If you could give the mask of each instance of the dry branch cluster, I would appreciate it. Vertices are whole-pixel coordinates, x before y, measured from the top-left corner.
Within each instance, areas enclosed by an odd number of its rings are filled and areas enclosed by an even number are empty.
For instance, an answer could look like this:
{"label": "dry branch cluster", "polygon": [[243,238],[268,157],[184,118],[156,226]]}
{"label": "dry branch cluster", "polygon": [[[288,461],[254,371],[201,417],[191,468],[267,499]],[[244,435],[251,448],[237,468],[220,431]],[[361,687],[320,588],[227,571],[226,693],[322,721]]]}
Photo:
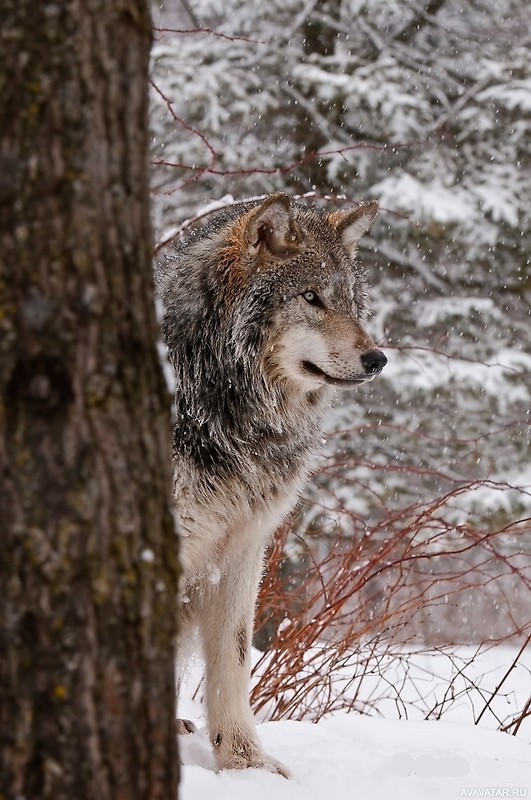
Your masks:
{"label": "dry branch cluster", "polygon": [[[473,711],[477,721],[491,708],[492,698],[485,694],[473,669],[475,656],[504,641],[521,646],[510,669],[518,663],[524,669],[526,648],[531,638],[531,616],[528,599],[531,587],[531,561],[523,546],[531,528],[531,519],[515,520],[496,529],[478,514],[471,515],[465,524],[454,523],[455,502],[476,487],[466,482],[426,502],[393,509],[385,508],[372,522],[344,509],[351,523],[347,536],[328,522],[299,534],[286,525],[272,547],[260,598],[257,619],[257,644],[266,649],[255,669],[258,677],[253,694],[255,708],[273,718],[317,719],[333,710],[354,708],[364,713],[378,712],[383,700],[391,700],[403,717],[414,707],[428,718],[440,717],[463,695],[474,690],[484,694],[484,706]],[[452,666],[444,693],[430,706],[421,686],[411,695],[416,679],[408,674],[410,659],[433,652],[445,653]],[[499,727],[515,733],[529,712],[529,703],[516,714],[496,718]],[[456,654],[456,645],[475,643],[469,662]],[[397,680],[397,660],[402,666]],[[298,527],[305,517],[302,508]],[[503,693],[503,683],[496,692]]]}

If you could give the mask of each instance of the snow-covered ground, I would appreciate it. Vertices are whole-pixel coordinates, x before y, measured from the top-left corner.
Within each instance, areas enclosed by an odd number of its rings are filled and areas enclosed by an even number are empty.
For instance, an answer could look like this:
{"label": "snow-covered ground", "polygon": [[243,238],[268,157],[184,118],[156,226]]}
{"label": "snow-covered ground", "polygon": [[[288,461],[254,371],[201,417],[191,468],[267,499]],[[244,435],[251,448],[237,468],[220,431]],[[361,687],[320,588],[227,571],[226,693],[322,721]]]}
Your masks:
{"label": "snow-covered ground", "polygon": [[328,797],[376,800],[426,800],[465,797],[531,797],[531,747],[521,739],[464,724],[437,722],[386,720],[348,714],[337,714],[318,723],[288,721],[264,723],[259,726],[259,734],[267,751],[289,767],[292,777],[289,781],[279,776],[256,770],[216,772],[205,731],[179,738],[183,763],[180,793],[181,800],[235,800],[240,797],[258,800],[324,800]]}
{"label": "snow-covered ground", "polygon": [[[180,737],[180,751],[183,762],[180,792],[181,800],[233,800],[240,798],[287,800],[323,800],[328,794],[340,798],[374,798],[378,800],[426,800],[465,797],[531,797],[531,759],[530,730],[522,725],[517,737],[473,724],[472,703],[468,722],[462,705],[457,717],[460,721],[426,721],[418,719],[392,719],[389,706],[385,710],[389,718],[378,718],[352,713],[337,712],[317,723],[306,721],[261,722],[258,727],[259,736],[267,752],[284,763],[291,772],[291,780],[257,770],[216,772],[200,702],[201,689],[197,690],[198,673],[195,667],[189,676],[179,715],[192,718],[200,728],[196,734]],[[511,695],[512,701],[521,708],[530,692],[529,672],[525,667],[514,671]],[[447,657],[434,655],[430,661],[435,673],[447,671]],[[489,671],[489,664],[478,664],[480,674],[492,674],[492,692],[498,679],[499,670]],[[489,696],[489,685],[483,682],[485,701]]]}

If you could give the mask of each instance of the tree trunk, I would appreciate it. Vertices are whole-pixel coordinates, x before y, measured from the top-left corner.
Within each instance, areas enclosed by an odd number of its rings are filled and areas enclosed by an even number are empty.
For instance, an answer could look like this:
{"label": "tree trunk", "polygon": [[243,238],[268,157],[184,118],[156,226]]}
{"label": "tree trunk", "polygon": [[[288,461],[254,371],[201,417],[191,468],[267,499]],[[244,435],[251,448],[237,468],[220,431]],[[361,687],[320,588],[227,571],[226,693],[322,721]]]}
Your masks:
{"label": "tree trunk", "polygon": [[175,730],[174,655],[177,566],[176,536],[170,510],[169,403],[156,353],[156,323],[153,304],[147,158],[147,83],[151,25],[146,0],[65,0],[59,3],[28,0],[3,0],[0,31],[0,468],[0,798],[7,800],[114,800],[175,798],[178,773]]}

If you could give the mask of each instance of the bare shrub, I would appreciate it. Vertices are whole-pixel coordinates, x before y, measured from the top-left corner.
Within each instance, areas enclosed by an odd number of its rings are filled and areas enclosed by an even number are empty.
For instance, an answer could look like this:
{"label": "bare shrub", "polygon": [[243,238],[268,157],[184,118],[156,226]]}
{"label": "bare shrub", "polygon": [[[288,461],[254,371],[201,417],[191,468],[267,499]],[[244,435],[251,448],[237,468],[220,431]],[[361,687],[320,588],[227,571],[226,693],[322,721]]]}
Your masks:
{"label": "bare shrub", "polygon": [[[337,709],[355,709],[365,713],[378,712],[384,700],[392,700],[401,716],[408,716],[408,708],[420,709],[426,718],[439,718],[466,692],[483,691],[474,677],[462,683],[476,657],[488,647],[507,641],[523,643],[512,665],[518,663],[531,637],[531,617],[528,600],[531,583],[531,562],[522,545],[531,527],[529,518],[511,521],[493,529],[479,514],[471,514],[464,525],[453,522],[455,501],[489,482],[465,482],[430,500],[383,511],[369,522],[344,508],[352,526],[348,536],[329,526],[299,533],[286,526],[273,545],[257,611],[258,644],[269,646],[255,668],[259,677],[253,691],[254,708],[273,719],[317,719]],[[430,706],[420,686],[416,695],[405,689],[412,656],[446,653],[451,667],[443,692]],[[509,718],[495,718],[499,727],[516,733],[529,709],[529,704]],[[455,645],[478,643],[468,661],[455,654]],[[483,709],[473,711],[478,721],[493,708],[486,695]],[[501,695],[503,681],[495,692]]]}

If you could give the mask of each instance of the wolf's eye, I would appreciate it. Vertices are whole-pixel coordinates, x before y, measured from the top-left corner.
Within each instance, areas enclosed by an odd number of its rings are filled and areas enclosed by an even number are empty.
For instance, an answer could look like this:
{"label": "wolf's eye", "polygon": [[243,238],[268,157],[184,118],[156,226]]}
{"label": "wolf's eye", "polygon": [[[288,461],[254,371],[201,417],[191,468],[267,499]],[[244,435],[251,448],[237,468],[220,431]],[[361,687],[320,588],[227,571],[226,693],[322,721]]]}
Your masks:
{"label": "wolf's eye", "polygon": [[316,305],[322,305],[322,304],[318,296],[314,291],[309,290],[303,293],[304,298],[309,304]]}

